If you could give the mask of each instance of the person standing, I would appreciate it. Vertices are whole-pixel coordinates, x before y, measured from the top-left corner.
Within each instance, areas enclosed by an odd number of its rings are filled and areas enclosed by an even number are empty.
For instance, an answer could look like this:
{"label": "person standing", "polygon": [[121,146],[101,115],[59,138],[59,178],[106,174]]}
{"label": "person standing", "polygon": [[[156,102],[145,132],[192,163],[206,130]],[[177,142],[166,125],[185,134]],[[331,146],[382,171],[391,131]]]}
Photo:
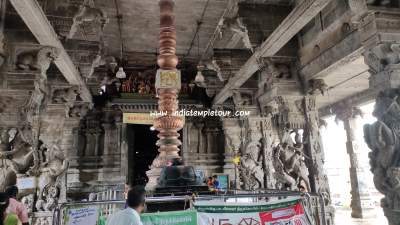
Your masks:
{"label": "person standing", "polygon": [[6,189],[6,194],[8,195],[9,199],[9,205],[7,209],[7,213],[11,213],[17,215],[18,219],[21,221],[22,225],[29,225],[29,222],[28,211],[24,204],[20,202],[17,200],[17,196],[19,191],[17,186],[11,186]]}
{"label": "person standing", "polygon": [[16,214],[8,213],[7,214],[7,209],[9,205],[9,198],[7,194],[3,192],[0,192],[0,225],[17,225],[19,222],[18,218]]}
{"label": "person standing", "polygon": [[124,191],[123,196],[124,194],[124,200],[127,200],[127,198],[129,190],[133,189],[132,188],[132,187],[129,183],[125,183],[124,187]]}
{"label": "person standing", "polygon": [[145,198],[145,191],[143,187],[141,186],[135,186],[130,190],[128,191],[127,198],[126,202],[128,207],[125,209],[113,214],[107,222],[107,225],[143,225],[140,219],[140,215],[143,211],[144,210]]}
{"label": "person standing", "polygon": [[214,189],[218,191],[220,188],[220,183],[218,179],[218,177],[219,176],[215,175],[213,177],[213,183]]}

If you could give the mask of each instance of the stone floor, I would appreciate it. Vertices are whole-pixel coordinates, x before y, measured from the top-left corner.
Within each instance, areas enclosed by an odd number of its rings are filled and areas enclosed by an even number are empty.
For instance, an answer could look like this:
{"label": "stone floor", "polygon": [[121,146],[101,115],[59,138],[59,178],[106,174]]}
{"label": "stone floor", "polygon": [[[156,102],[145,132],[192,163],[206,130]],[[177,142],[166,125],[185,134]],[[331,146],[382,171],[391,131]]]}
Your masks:
{"label": "stone floor", "polygon": [[351,218],[351,211],[349,210],[340,209],[336,209],[335,218],[335,225],[388,225],[388,223],[384,215],[382,210],[378,208],[376,211],[376,216],[368,219],[359,219]]}

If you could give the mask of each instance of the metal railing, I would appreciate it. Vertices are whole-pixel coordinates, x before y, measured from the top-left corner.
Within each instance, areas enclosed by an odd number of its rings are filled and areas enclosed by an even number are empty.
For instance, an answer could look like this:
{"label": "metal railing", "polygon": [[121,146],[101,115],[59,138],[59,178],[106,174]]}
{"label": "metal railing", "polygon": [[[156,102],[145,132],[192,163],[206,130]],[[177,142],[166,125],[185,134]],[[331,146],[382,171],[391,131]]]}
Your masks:
{"label": "metal railing", "polygon": [[[291,197],[301,197],[302,203],[305,209],[307,216],[314,225],[327,225],[325,219],[325,210],[322,196],[315,194],[296,192],[280,192],[264,190],[260,190],[258,191],[241,191],[235,194],[230,193],[214,195],[192,196],[175,196],[153,197],[146,197],[146,204],[182,202],[185,206],[184,209],[188,204],[188,208],[192,208],[194,202],[198,201],[219,200],[226,202],[232,200],[243,198],[247,198],[253,202],[268,202],[279,199],[283,199]],[[53,214],[53,225],[63,225],[65,221],[63,221],[65,210],[72,208],[77,208],[87,206],[99,206],[99,210],[100,216],[106,219],[112,214],[125,207],[125,201],[117,200],[100,200],[98,201],[72,202],[63,203],[59,205]]]}

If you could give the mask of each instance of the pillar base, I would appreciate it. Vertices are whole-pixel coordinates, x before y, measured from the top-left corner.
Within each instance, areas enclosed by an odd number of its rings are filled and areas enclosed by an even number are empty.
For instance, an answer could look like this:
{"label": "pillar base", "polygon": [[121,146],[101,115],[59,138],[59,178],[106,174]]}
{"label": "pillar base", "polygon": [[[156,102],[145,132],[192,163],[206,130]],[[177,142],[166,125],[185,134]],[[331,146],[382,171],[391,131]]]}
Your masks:
{"label": "pillar base", "polygon": [[158,178],[160,177],[162,168],[153,168],[146,172],[146,173],[149,179],[145,187],[145,190],[149,192],[155,191],[156,188],[158,183]]}
{"label": "pillar base", "polygon": [[383,207],[384,214],[387,218],[389,223],[389,225],[400,225],[400,210],[395,210]]}

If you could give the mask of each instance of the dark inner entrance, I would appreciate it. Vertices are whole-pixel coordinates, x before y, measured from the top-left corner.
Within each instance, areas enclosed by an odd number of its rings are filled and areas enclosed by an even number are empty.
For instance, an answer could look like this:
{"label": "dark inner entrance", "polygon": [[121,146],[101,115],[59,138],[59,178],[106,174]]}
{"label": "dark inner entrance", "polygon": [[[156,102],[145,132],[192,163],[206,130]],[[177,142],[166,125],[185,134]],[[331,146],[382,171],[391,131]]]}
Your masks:
{"label": "dark inner entrance", "polygon": [[151,125],[137,125],[129,124],[127,131],[127,136],[129,148],[128,155],[129,159],[128,163],[129,167],[128,174],[128,183],[135,185],[145,185],[147,181],[146,171],[148,171],[151,164],[154,159],[158,153],[156,143],[157,139],[157,131],[150,130]]}

